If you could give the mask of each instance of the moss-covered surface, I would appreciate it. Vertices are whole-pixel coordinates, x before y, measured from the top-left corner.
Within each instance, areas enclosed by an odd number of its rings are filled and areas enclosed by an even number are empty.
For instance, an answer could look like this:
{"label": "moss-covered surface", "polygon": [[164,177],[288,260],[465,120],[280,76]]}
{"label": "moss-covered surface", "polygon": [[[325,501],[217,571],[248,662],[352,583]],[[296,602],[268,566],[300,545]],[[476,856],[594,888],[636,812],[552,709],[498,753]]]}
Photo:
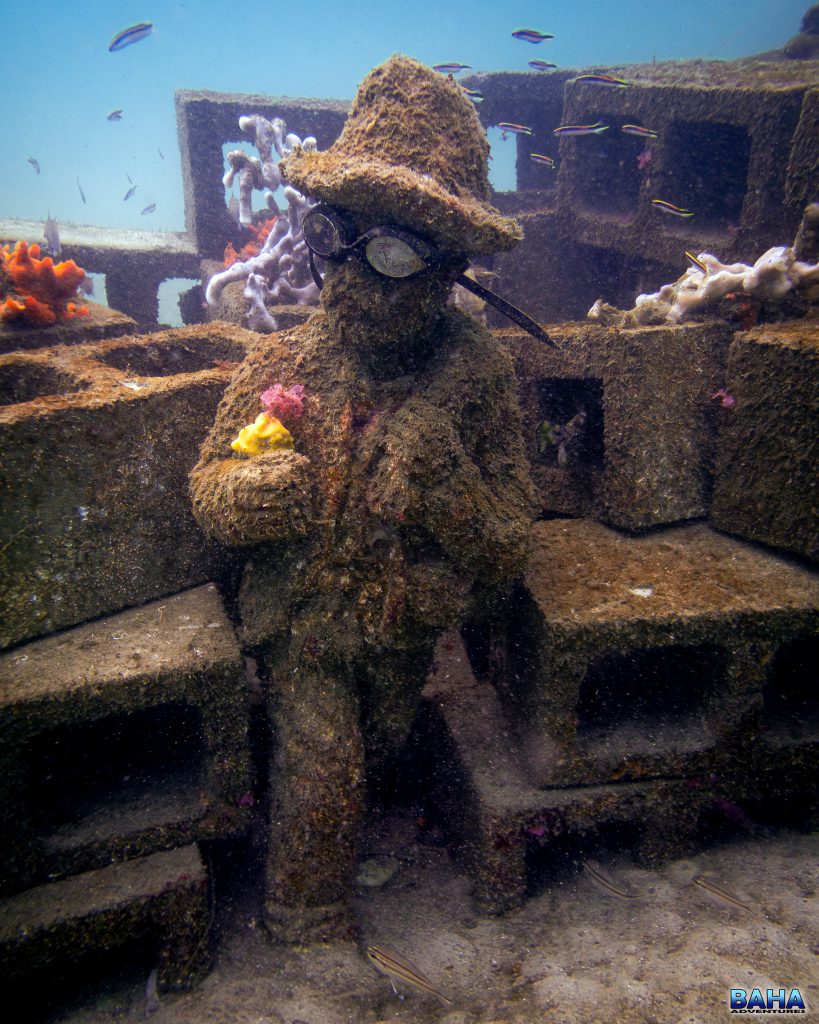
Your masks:
{"label": "moss-covered surface", "polygon": [[713,522],[720,529],[797,553],[815,562],[819,559],[819,518],[817,514],[817,467],[819,460],[819,324],[815,319],[760,326],[735,338],[729,351],[725,385],[737,402],[721,416],[717,450],[718,456],[712,513]]}
{"label": "moss-covered surface", "polygon": [[0,355],[0,532],[5,540],[0,554],[0,648],[214,578],[220,563],[220,552],[206,541],[193,520],[187,495],[187,478],[228,378],[257,336],[238,327],[215,324],[90,344]]}
{"label": "moss-covered surface", "polygon": [[[591,516],[619,528],[635,531],[708,514],[711,488],[714,428],[717,411],[710,395],[724,384],[724,368],[731,332],[726,323],[710,323],[638,329],[606,329],[591,323],[563,324],[549,329],[556,348],[549,348],[522,332],[503,330],[496,333],[514,357],[527,454],[543,512]],[[581,412],[587,420],[565,447],[565,459],[561,465],[559,447],[542,434],[544,420],[559,430]]]}
{"label": "moss-covered surface", "polygon": [[539,788],[527,750],[520,745],[511,719],[506,718],[493,685],[475,678],[461,642],[453,635],[436,648],[436,667],[423,694],[427,703],[415,738],[428,802],[429,826],[441,830],[471,878],[473,896],[482,910],[498,913],[520,904],[539,866],[564,857],[569,847],[593,849],[602,836],[619,836],[618,845],[627,845],[644,862],[655,862],[694,848],[699,810],[707,794],[679,779],[658,779],[642,782]]}
{"label": "moss-covered surface", "polygon": [[540,784],[594,783],[599,781],[701,775],[732,746],[754,741],[764,732],[763,697],[768,672],[780,649],[816,631],[819,583],[810,572],[697,524],[631,539],[590,521],[554,521],[535,524],[532,557],[513,617],[509,679],[499,681],[506,705],[522,736],[529,771]]}
{"label": "moss-covered surface", "polygon": [[84,302],[89,311],[87,315],[66,320],[45,328],[28,327],[0,320],[0,353],[31,349],[48,348],[60,345],[78,345],[102,339],[110,339],[133,333],[137,325],[133,319],[111,308],[91,302]]}
{"label": "moss-covered surface", "polygon": [[[279,935],[290,939],[329,934],[331,927],[321,908],[332,907],[347,893],[364,795],[365,753],[370,786],[389,785],[395,755],[407,734],[428,669],[436,635],[459,620],[485,587],[500,584],[520,572],[525,562],[532,500],[510,360],[484,327],[443,306],[452,278],[425,277],[398,283],[379,280],[357,263],[349,263],[329,277],[322,296],[326,307],[301,327],[264,339],[248,357],[228,387],[191,482],[194,509],[201,523],[219,540],[247,548],[248,562],[239,596],[245,643],[263,653],[272,677],[271,712],[279,743],[275,762],[267,923]],[[231,452],[231,442],[260,412],[260,394],[274,384],[305,386],[304,416],[290,424],[296,448],[243,459]]]}
{"label": "moss-covered surface", "polygon": [[0,729],[2,733],[2,889],[12,892],[48,877],[62,876],[201,839],[235,834],[246,826],[250,784],[244,668],[233,631],[215,587],[211,584],[26,645],[0,656]]}
{"label": "moss-covered surface", "polygon": [[208,968],[210,962],[208,888],[208,877],[197,848],[190,846],[94,870],[63,881],[53,882],[0,901],[0,968],[7,983],[18,982],[33,974],[42,983],[45,971],[101,955],[146,935],[154,951],[158,990],[190,988]]}

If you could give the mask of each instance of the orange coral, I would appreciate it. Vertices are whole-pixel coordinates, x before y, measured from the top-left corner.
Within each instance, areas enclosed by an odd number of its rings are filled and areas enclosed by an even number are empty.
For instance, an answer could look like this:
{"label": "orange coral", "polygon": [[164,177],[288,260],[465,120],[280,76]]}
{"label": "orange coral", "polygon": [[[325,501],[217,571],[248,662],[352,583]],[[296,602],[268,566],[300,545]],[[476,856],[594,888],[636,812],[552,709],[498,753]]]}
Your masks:
{"label": "orange coral", "polygon": [[89,313],[87,306],[78,306],[70,300],[76,298],[77,289],[87,274],[71,260],[61,262],[55,265],[50,257],[40,258],[40,246],[35,244],[29,245],[24,241],[18,241],[12,251],[7,245],[0,249],[3,277],[8,287],[19,297],[7,296],[0,307],[0,318],[33,326],[47,326],[60,320]]}
{"label": "orange coral", "polygon": [[238,260],[243,261],[258,255],[266,239],[278,219],[275,216],[256,225],[250,225],[245,228],[251,234],[252,239],[246,243],[238,253],[230,241],[224,251],[224,268],[229,267]]}

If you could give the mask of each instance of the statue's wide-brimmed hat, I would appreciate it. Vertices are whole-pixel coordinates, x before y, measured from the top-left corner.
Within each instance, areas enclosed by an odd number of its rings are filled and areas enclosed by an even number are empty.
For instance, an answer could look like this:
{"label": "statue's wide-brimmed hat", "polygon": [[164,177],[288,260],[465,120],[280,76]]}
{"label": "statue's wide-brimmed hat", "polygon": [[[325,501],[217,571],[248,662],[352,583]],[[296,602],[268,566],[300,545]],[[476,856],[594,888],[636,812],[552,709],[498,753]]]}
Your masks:
{"label": "statue's wide-brimmed hat", "polygon": [[296,151],[282,160],[281,169],[286,181],[309,196],[326,203],[363,214],[374,223],[393,223],[421,233],[445,251],[476,255],[511,249],[523,236],[517,221],[502,216],[489,202],[491,194],[488,178],[488,141],[475,109],[461,87],[453,79],[402,55],[395,55],[368,75],[361,84],[340,137],[327,151]]}

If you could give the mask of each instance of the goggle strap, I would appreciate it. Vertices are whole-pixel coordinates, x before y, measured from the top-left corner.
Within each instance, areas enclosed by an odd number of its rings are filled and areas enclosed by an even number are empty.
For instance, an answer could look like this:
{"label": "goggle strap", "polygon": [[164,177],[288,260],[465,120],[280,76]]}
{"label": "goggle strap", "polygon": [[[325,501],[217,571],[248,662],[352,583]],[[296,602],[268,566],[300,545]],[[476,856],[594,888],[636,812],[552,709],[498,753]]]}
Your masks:
{"label": "goggle strap", "polygon": [[490,304],[537,339],[553,347],[557,347],[555,344],[537,323],[525,313],[498,295],[481,285],[465,274],[461,274],[455,282]]}
{"label": "goggle strap", "polygon": [[308,246],[310,271],[314,282],[319,290],[320,292],[323,287],[323,280],[318,271],[315,264],[313,251]]}

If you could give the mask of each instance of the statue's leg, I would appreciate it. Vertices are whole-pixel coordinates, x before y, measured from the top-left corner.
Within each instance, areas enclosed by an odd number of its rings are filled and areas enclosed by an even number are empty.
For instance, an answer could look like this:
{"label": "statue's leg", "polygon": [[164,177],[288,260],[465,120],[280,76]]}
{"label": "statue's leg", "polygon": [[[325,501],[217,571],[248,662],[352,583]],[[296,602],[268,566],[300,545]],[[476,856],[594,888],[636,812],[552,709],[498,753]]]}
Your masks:
{"label": "statue's leg", "polygon": [[375,793],[392,790],[399,759],[418,711],[418,703],[432,664],[433,651],[432,646],[402,651],[386,651],[373,655],[357,667],[357,680],[362,696],[362,724],[366,754],[369,789]]}
{"label": "statue's leg", "polygon": [[334,675],[302,653],[302,644],[293,639],[290,656],[271,669],[270,709],[273,728],[274,755],[271,766],[271,800],[269,841],[266,870],[265,922],[273,937],[286,942],[321,941],[352,934],[348,899],[364,802],[364,765],[357,696],[342,672]]}

